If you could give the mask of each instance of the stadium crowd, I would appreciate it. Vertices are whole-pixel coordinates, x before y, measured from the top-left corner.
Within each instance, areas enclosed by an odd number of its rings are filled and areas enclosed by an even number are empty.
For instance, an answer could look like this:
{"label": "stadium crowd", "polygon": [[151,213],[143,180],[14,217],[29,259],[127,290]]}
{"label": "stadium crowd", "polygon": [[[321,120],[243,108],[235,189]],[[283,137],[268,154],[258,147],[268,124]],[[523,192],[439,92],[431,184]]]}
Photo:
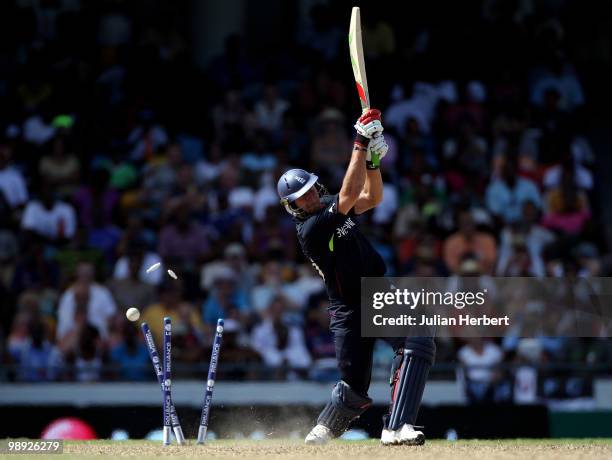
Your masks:
{"label": "stadium crowd", "polygon": [[[291,166],[313,170],[330,191],[337,191],[349,156],[353,122],[359,111],[345,47],[345,17],[328,4],[318,4],[287,40],[276,41],[263,52],[251,49],[245,37],[228,36],[224,51],[200,71],[192,61],[188,35],[170,13],[162,23],[130,10],[130,2],[85,2],[76,10],[50,2],[47,7],[20,7],[28,2],[7,2],[0,17],[14,22],[0,55],[3,68],[12,69],[0,76],[0,378],[18,381],[152,379],[148,355],[136,324],[126,321],[125,309],[137,306],[161,344],[162,317],[171,315],[175,325],[173,341],[178,374],[200,376],[209,358],[213,327],[218,317],[227,319],[220,373],[226,378],[335,379],[334,346],[329,331],[323,282],[298,250],[291,217],[280,207],[274,186],[279,175]],[[461,52],[442,40],[462,30],[459,26],[442,31],[431,21],[399,31],[392,18],[364,14],[364,33],[372,99],[382,109],[389,154],[383,159],[384,202],[360,221],[395,276],[493,275],[498,276],[610,276],[610,266],[601,227],[596,159],[584,130],[589,101],[567,47],[565,21],[572,21],[568,11],[539,11],[532,2],[483,1],[460,16],[480,45]],[[462,363],[473,401],[497,392],[505,373],[494,366],[504,363],[542,363],[612,364],[609,340],[544,337],[540,339],[440,341],[438,363]],[[389,352],[381,347],[375,361],[387,370]],[[147,274],[146,269],[159,261],[162,268]],[[167,276],[167,268],[178,274],[178,281]]]}

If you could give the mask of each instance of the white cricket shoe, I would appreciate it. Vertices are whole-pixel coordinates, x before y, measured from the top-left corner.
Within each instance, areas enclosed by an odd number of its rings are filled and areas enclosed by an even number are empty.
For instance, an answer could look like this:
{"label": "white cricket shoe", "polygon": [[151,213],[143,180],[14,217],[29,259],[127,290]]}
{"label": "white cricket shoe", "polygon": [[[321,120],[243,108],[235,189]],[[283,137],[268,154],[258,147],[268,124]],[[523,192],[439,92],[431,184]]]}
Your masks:
{"label": "white cricket shoe", "polygon": [[321,424],[317,424],[310,432],[305,439],[305,443],[313,445],[324,444],[334,438],[333,434],[329,428]]}
{"label": "white cricket shoe", "polygon": [[381,434],[381,445],[423,445],[425,442],[425,437],[423,432],[414,429],[414,425],[406,424],[397,430],[393,430],[386,428],[384,428]]}

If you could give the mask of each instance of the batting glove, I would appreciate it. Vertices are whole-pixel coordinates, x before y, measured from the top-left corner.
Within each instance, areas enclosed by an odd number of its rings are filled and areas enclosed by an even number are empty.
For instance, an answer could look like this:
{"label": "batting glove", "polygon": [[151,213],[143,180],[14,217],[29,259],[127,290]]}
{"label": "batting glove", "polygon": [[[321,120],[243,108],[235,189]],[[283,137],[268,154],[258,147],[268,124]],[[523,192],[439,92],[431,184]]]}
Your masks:
{"label": "batting glove", "polygon": [[377,135],[377,136],[370,140],[367,150],[366,161],[366,168],[372,170],[380,168],[380,163],[382,159],[386,155],[389,148],[382,134]]}
{"label": "batting glove", "polygon": [[354,126],[357,132],[356,141],[366,147],[367,147],[369,140],[376,136],[378,134],[382,133],[384,129],[381,122],[381,112],[376,109],[369,109],[359,118]]}

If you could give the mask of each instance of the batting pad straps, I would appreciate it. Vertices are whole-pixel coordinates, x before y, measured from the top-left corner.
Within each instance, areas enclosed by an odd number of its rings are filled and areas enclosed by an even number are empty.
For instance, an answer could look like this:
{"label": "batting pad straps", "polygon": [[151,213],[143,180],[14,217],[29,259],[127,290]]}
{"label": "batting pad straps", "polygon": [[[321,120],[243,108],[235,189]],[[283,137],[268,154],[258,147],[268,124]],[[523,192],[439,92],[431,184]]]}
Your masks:
{"label": "batting pad straps", "polygon": [[325,407],[318,417],[317,423],[325,426],[329,428],[335,436],[338,436],[348,429],[351,422],[357,418],[372,405],[372,401],[369,397],[361,395],[352,390],[350,386],[342,381],[337,383],[332,392],[331,400]]}

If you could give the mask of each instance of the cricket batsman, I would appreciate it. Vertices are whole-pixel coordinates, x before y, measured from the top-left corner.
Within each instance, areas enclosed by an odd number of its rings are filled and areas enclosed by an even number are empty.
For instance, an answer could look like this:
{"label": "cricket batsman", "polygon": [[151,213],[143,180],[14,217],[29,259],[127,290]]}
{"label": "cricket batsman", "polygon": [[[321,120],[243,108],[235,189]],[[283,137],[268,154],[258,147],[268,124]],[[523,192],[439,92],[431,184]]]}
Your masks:
{"label": "cricket batsman", "polygon": [[[379,166],[388,149],[383,134],[380,110],[369,109],[355,122],[356,136],[348,167],[338,194],[330,195],[315,174],[299,169],[288,170],[279,178],[277,189],[281,203],[295,219],[297,235],[303,252],[324,279],[329,300],[330,328],[334,335],[336,355],[341,379],[333,388],[330,400],[319,415],[316,425],[305,438],[307,444],[321,444],[341,435],[355,419],[371,406],[372,400],[368,397],[375,339],[361,337],[360,324],[360,289],[361,277],[383,277],[386,269],[383,259],[361,232],[355,217],[377,206],[383,199],[383,184]],[[414,428],[429,370],[435,359],[435,345],[432,337],[384,339],[394,348],[395,356],[391,372],[391,401],[389,414],[385,415],[381,441],[382,445],[422,445],[425,441],[424,433]]]}

